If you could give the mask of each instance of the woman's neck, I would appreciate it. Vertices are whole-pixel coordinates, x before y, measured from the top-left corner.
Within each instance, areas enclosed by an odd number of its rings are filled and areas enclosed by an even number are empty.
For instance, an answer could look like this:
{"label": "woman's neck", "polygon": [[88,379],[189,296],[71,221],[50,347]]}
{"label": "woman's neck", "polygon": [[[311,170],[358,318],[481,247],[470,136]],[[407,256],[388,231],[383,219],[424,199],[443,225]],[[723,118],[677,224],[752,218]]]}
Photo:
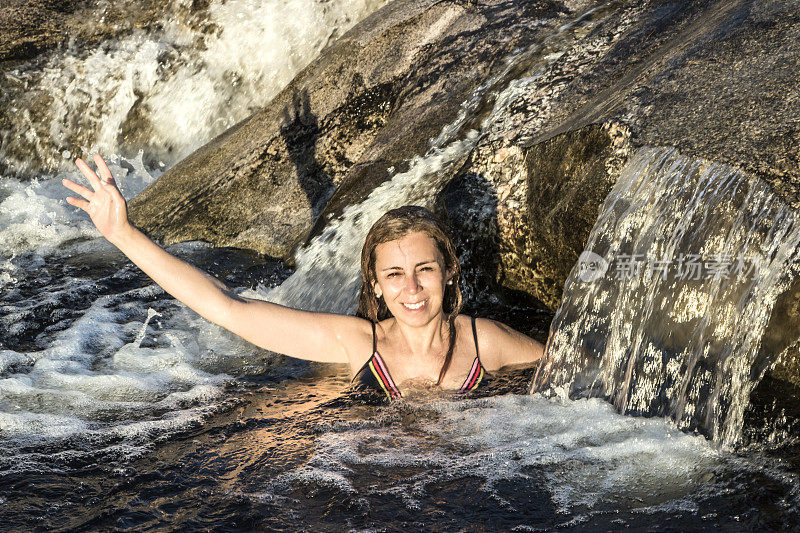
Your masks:
{"label": "woman's neck", "polygon": [[449,329],[442,313],[440,313],[432,320],[423,326],[413,326],[401,322],[396,319],[393,327],[397,332],[397,341],[401,343],[401,347],[409,359],[420,361],[428,361],[432,359],[442,360],[448,347],[449,335]]}

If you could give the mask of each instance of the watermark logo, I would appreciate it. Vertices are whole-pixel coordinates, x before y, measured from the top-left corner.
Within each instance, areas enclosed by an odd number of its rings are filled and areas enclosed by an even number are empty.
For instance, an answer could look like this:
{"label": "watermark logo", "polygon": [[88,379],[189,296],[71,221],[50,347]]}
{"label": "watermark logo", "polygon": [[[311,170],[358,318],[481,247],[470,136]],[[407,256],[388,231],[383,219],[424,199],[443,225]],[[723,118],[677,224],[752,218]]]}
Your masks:
{"label": "watermark logo", "polygon": [[587,283],[591,283],[604,276],[609,267],[609,263],[601,256],[591,251],[583,251],[578,260],[578,276],[580,280]]}
{"label": "watermark logo", "polygon": [[678,254],[674,257],[666,258],[642,254],[617,254],[611,263],[592,251],[584,251],[578,259],[578,276],[581,281],[589,283],[604,277],[610,269],[609,276],[619,280],[642,278],[646,280],[657,278],[664,280],[671,277],[680,281],[746,279],[751,279],[759,275],[756,265],[761,264],[759,256],[738,256],[722,253],[705,256],[698,254]]}

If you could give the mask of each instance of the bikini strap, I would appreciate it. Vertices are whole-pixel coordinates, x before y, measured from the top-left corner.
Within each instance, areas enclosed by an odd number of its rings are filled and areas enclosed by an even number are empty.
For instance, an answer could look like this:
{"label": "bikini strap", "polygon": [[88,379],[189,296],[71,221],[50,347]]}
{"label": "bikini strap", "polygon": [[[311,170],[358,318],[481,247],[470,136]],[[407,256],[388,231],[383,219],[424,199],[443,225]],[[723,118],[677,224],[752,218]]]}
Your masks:
{"label": "bikini strap", "polygon": [[466,392],[475,388],[481,381],[484,375],[484,368],[480,362],[476,323],[476,318],[473,316],[471,320],[473,334],[476,350],[476,355],[473,361],[471,369],[466,379],[460,389],[460,392]]}
{"label": "bikini strap", "polygon": [[376,328],[376,326],[375,322],[371,322],[372,330],[373,345],[372,348],[372,354],[375,354],[377,350]]}
{"label": "bikini strap", "polygon": [[479,358],[479,353],[478,340],[476,326],[476,317],[472,315],[471,319],[472,329],[476,351],[476,357]]}

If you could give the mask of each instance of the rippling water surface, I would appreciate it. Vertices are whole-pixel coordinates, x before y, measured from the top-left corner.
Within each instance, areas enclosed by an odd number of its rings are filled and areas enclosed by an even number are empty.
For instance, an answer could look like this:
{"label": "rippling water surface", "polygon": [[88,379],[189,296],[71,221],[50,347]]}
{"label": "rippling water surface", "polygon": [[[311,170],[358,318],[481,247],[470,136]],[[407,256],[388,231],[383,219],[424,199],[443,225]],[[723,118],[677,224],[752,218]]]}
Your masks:
{"label": "rippling water surface", "polygon": [[308,530],[424,530],[528,531],[671,527],[681,529],[720,527],[739,529],[788,527],[796,523],[796,477],[777,461],[720,451],[703,438],[680,433],[669,421],[620,416],[606,402],[510,394],[484,398],[407,401],[380,408],[351,404],[340,394],[348,379],[345,373],[325,369],[275,384],[259,383],[237,393],[227,409],[165,441],[153,444],[147,454],[132,460],[121,457],[65,460],[48,472],[30,471],[4,474],[2,520],[23,530],[34,526],[64,528],[125,527]]}

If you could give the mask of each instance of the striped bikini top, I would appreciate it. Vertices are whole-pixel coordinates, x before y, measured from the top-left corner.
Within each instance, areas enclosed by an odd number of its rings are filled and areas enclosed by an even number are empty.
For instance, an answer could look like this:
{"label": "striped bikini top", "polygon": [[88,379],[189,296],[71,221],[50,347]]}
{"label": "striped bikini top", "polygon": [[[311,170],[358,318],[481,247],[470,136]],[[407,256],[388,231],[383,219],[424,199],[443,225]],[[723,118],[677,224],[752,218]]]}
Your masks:
{"label": "striped bikini top", "polygon": [[[402,395],[393,380],[382,358],[377,350],[377,343],[375,331],[375,325],[373,321],[372,325],[373,339],[373,353],[371,357],[362,367],[352,380],[352,385],[360,389],[370,389],[385,395],[390,400],[399,399]],[[472,364],[471,369],[459,392],[463,393],[474,390],[481,384],[486,372],[479,359],[477,334],[475,317],[472,317],[471,321],[476,350],[476,356]]]}

